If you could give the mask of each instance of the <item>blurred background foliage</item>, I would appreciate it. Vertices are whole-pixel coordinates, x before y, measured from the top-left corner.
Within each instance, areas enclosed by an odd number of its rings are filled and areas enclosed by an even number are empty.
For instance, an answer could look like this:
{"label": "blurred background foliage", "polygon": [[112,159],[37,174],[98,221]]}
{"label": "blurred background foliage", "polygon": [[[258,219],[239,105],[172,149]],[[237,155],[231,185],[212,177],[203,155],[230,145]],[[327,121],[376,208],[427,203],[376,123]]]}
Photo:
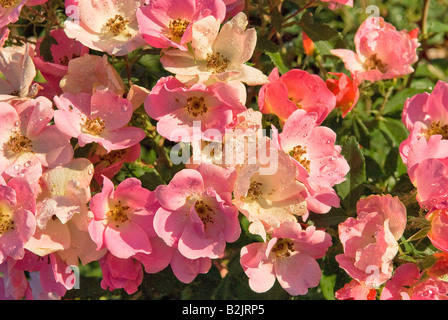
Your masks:
{"label": "blurred background foliage", "polygon": [[[323,215],[311,214],[308,222],[326,230],[333,237],[333,245],[324,258],[319,260],[322,271],[320,286],[310,289],[308,295],[291,297],[277,284],[266,293],[257,294],[248,287],[248,280],[239,263],[239,251],[244,245],[261,240],[247,232],[248,222],[241,216],[242,233],[239,240],[227,245],[226,256],[215,261],[208,274],[200,274],[191,284],[183,284],[175,278],[169,267],[158,274],[146,274],[138,292],[130,296],[123,290],[105,291],[100,288],[101,270],[97,262],[81,267],[80,289],[69,291],[65,298],[70,299],[261,299],[334,299],[334,292],[351,280],[333,258],[343,250],[338,237],[337,225],[350,216],[356,216],[356,203],[359,198],[371,194],[391,194],[399,197],[408,209],[408,227],[400,242],[400,252],[395,260],[397,265],[407,261],[427,264],[427,257],[435,251],[426,236],[427,226],[424,214],[415,201],[415,191],[406,174],[406,167],[401,161],[397,147],[409,135],[400,118],[405,100],[420,92],[430,92],[438,80],[448,81],[448,0],[375,0],[355,0],[353,9],[345,5],[335,10],[329,10],[326,4],[312,0],[246,0],[245,12],[249,18],[249,27],[255,27],[258,34],[257,47],[249,63],[269,75],[275,66],[283,74],[292,68],[298,68],[328,79],[330,71],[348,73],[340,59],[330,54],[332,48],[346,48],[354,50],[353,39],[360,24],[374,12],[366,9],[376,5],[380,16],[400,30],[411,30],[418,27],[421,45],[418,51],[420,59],[416,64],[414,73],[402,78],[372,83],[363,83],[360,88],[361,96],[355,108],[343,119],[340,109],[335,109],[322,124],[331,128],[337,133],[337,141],[351,168],[346,181],[335,188],[341,198],[341,206]],[[133,124],[146,130],[148,136],[141,142],[142,150],[140,159],[133,163],[127,163],[115,178],[116,184],[130,176],[140,178],[144,187],[153,190],[159,185],[168,183],[175,173],[182,169],[183,165],[173,165],[168,156],[173,144],[156,133],[155,126],[156,122],[149,118],[142,107],[134,113]],[[6,45],[34,42],[37,37],[46,37],[41,49],[44,55],[52,43],[48,35],[51,28],[62,26],[65,19],[63,0],[51,0],[41,6],[23,8],[20,21],[10,25],[11,35]],[[169,75],[159,62],[159,49],[143,48],[122,57],[110,57],[110,61],[128,86],[132,83],[151,89],[160,77]],[[248,87],[247,107],[257,110],[258,87]],[[302,38],[305,31],[315,44],[313,55],[305,55]],[[264,127],[279,126],[277,118],[272,115],[264,115]],[[36,81],[44,81],[38,75]],[[102,54],[91,50],[91,54]]]}

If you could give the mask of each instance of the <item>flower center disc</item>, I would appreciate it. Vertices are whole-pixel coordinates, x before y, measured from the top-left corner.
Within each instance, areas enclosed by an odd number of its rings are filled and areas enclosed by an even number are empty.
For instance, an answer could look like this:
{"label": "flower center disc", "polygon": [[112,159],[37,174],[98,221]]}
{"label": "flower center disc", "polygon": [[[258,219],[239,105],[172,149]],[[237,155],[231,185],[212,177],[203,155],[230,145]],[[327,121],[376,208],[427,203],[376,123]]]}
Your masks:
{"label": "flower center disc", "polygon": [[299,145],[297,146],[295,146],[290,152],[289,150],[289,155],[297,161],[309,172],[310,172],[310,160],[306,159],[305,154],[306,156],[306,147],[303,147]]}
{"label": "flower center disc", "polygon": [[247,192],[246,198],[250,199],[254,201],[258,199],[262,194],[261,188],[262,184],[263,183],[261,183],[254,181],[252,182],[251,182],[250,186]]}
{"label": "flower center disc", "polygon": [[195,204],[195,210],[204,225],[206,228],[208,224],[214,222],[213,215],[214,217],[214,212],[210,206],[206,204],[203,200],[197,200]]}
{"label": "flower center disc", "polygon": [[7,143],[8,148],[13,152],[15,153],[19,153],[23,151],[30,151],[32,147],[32,141],[28,138],[17,132],[12,135]]}
{"label": "flower center disc", "polygon": [[185,31],[189,24],[189,21],[188,21],[184,19],[174,19],[176,20],[171,20],[169,23],[169,28],[173,37],[177,38],[181,38],[185,32]]}
{"label": "flower center disc", "polygon": [[83,131],[89,134],[94,135],[98,135],[102,133],[104,131],[105,127],[105,121],[98,117],[97,118],[91,119],[87,119],[85,122],[83,129]]}
{"label": "flower center disc", "polygon": [[0,235],[2,235],[10,230],[12,230],[14,229],[14,225],[13,214],[10,210],[6,209],[3,205],[3,208],[0,207]]}
{"label": "flower center disc", "polygon": [[213,74],[225,72],[227,68],[230,61],[221,54],[217,52],[212,54],[207,54],[206,65],[207,69],[211,71]]}
{"label": "flower center disc", "polygon": [[17,2],[17,0],[0,0],[0,6],[6,9],[11,7],[15,5]]}
{"label": "flower center disc", "polygon": [[109,30],[111,32],[116,36],[125,30],[127,25],[129,22],[129,20],[120,15],[115,15],[115,17],[114,18],[110,18],[106,24],[106,26]]}
{"label": "flower center disc", "polygon": [[199,115],[202,115],[206,113],[208,109],[205,104],[205,100],[204,97],[190,97],[187,99],[187,103],[185,107],[186,110],[191,116],[196,117]]}
{"label": "flower center disc", "polygon": [[381,72],[383,73],[386,72],[386,68],[387,64],[386,64],[381,60],[377,57],[377,54],[374,54],[368,58],[364,63],[364,68],[367,70],[372,70],[377,69]]}
{"label": "flower center disc", "polygon": [[430,126],[426,131],[426,136],[428,137],[434,135],[441,135],[443,139],[448,140],[448,125],[446,124],[442,125],[439,120],[435,122],[432,122]]}
{"label": "flower center disc", "polygon": [[276,243],[271,250],[271,252],[275,254],[277,257],[282,259],[286,257],[290,257],[292,252],[294,252],[294,243],[292,240],[288,239],[279,238]]}
{"label": "flower center disc", "polygon": [[117,223],[123,223],[129,220],[129,218],[127,212],[129,208],[128,206],[123,206],[120,200],[115,205],[113,209],[108,212],[107,215],[116,225],[118,228],[119,224]]}

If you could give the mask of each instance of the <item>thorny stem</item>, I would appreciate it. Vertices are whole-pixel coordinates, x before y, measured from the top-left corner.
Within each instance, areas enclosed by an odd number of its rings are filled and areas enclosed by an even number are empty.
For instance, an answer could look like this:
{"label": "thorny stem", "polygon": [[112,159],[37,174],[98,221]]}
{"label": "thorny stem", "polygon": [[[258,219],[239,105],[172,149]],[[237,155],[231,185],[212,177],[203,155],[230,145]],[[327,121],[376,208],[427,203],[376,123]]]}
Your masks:
{"label": "thorny stem", "polygon": [[394,89],[394,87],[392,86],[390,86],[384,97],[384,99],[379,109],[379,112],[376,117],[378,118],[381,117],[389,99]]}
{"label": "thorny stem", "polygon": [[[298,14],[310,7],[317,1],[315,0],[311,0],[304,6],[291,14],[284,19],[283,22],[284,23],[288,20],[294,17]],[[291,25],[292,24],[284,24],[283,27],[287,27]]]}
{"label": "thorny stem", "polygon": [[26,9],[32,14],[41,18],[45,20],[49,20],[50,21],[54,24],[53,25],[61,27],[61,23],[56,19],[53,19],[47,15],[42,14],[36,10],[31,7],[27,6]]}

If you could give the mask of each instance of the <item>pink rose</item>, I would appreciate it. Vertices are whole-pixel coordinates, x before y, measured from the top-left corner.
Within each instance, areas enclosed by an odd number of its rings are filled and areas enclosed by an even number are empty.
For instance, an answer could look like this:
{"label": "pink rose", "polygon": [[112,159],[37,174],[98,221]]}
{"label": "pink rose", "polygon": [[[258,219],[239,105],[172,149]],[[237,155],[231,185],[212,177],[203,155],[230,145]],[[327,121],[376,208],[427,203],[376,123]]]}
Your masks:
{"label": "pink rose", "polygon": [[280,227],[272,232],[271,238],[268,242],[254,243],[248,245],[242,248],[240,262],[246,274],[249,278],[249,284],[252,290],[256,292],[265,292],[273,286],[276,278],[282,287],[291,295],[305,295],[309,288],[318,286],[321,276],[321,271],[316,259],[322,258],[332,243],[330,235],[312,226],[302,229],[299,223],[289,221],[281,224]]}
{"label": "pink rose", "polygon": [[355,36],[355,42],[356,52],[345,49],[332,49],[331,53],[341,58],[345,64],[345,66],[360,83],[365,80],[372,81],[376,81],[404,76],[413,72],[414,70],[412,66],[418,59],[416,51],[420,44],[417,39],[415,30],[409,33],[405,30],[401,31],[397,31],[395,27],[389,23],[385,22],[382,17],[376,18],[367,18],[359,28]]}
{"label": "pink rose", "polygon": [[275,113],[283,122],[297,109],[302,109],[308,112],[315,112],[317,115],[316,124],[321,124],[326,117],[334,108],[336,104],[336,98],[332,92],[328,89],[325,83],[320,77],[298,69],[291,70],[279,77],[278,69],[275,67],[269,76],[269,83],[263,85],[260,90],[258,102],[260,111],[265,114]]}

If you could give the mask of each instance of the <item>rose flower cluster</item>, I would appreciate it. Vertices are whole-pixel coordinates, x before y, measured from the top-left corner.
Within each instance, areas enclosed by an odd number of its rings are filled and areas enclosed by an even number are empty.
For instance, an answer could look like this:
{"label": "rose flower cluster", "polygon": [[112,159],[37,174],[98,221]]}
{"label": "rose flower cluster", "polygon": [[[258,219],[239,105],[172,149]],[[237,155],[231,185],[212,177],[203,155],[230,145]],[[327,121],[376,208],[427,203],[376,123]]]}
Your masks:
{"label": "rose flower cluster", "polygon": [[[0,56],[0,158],[0,296],[4,299],[59,299],[76,285],[75,266],[98,262],[102,273],[101,287],[105,290],[123,289],[130,295],[138,290],[145,273],[155,274],[169,267],[180,282],[189,283],[212,268],[214,261],[225,256],[227,244],[236,242],[242,234],[241,219],[248,221],[248,232],[259,240],[240,247],[239,261],[251,289],[259,293],[269,291],[277,281],[289,295],[303,295],[320,283],[322,272],[319,262],[334,244],[331,235],[308,220],[311,214],[324,215],[341,204],[335,186],[345,181],[351,169],[338,144],[336,132],[322,124],[334,109],[341,109],[344,118],[358,102],[360,84],[410,75],[417,60],[418,30],[398,31],[382,18],[369,18],[359,28],[354,40],[356,51],[335,48],[331,53],[342,60],[348,73],[334,73],[327,79],[297,68],[281,73],[276,67],[267,76],[250,63],[257,43],[257,32],[244,12],[244,0],[65,0],[65,20],[48,31],[47,38],[41,37],[23,45],[7,45],[10,24],[16,23],[23,8],[46,4],[46,0],[0,1],[0,28],[2,36]],[[381,285],[381,299],[447,298],[448,283],[441,280],[448,258],[442,252],[448,252],[448,101],[448,84],[440,81],[431,93],[420,93],[406,101],[402,119],[410,134],[400,147],[400,155],[416,188],[418,202],[427,212],[430,241],[441,251],[439,262],[426,271],[411,263],[394,268],[394,262],[407,221],[406,208],[398,198],[390,195],[371,195],[358,200],[357,213],[340,224],[338,237],[343,250],[335,259],[352,281],[335,293],[337,299],[375,299]],[[155,125],[156,134],[172,144],[171,161],[179,160],[186,165],[167,182],[149,191],[137,177],[128,177],[118,183],[115,178],[125,164],[137,161],[141,155],[141,142],[148,137],[147,129],[136,125],[132,120],[137,109],[144,110]],[[169,75],[158,78],[154,86],[148,89],[125,81],[110,62],[135,50],[160,50],[160,63]],[[331,10],[353,5],[353,1],[321,1]],[[258,109],[247,107],[249,89],[257,88]],[[279,119],[266,127],[262,120],[268,115]],[[38,73],[44,81],[35,81]]]}

